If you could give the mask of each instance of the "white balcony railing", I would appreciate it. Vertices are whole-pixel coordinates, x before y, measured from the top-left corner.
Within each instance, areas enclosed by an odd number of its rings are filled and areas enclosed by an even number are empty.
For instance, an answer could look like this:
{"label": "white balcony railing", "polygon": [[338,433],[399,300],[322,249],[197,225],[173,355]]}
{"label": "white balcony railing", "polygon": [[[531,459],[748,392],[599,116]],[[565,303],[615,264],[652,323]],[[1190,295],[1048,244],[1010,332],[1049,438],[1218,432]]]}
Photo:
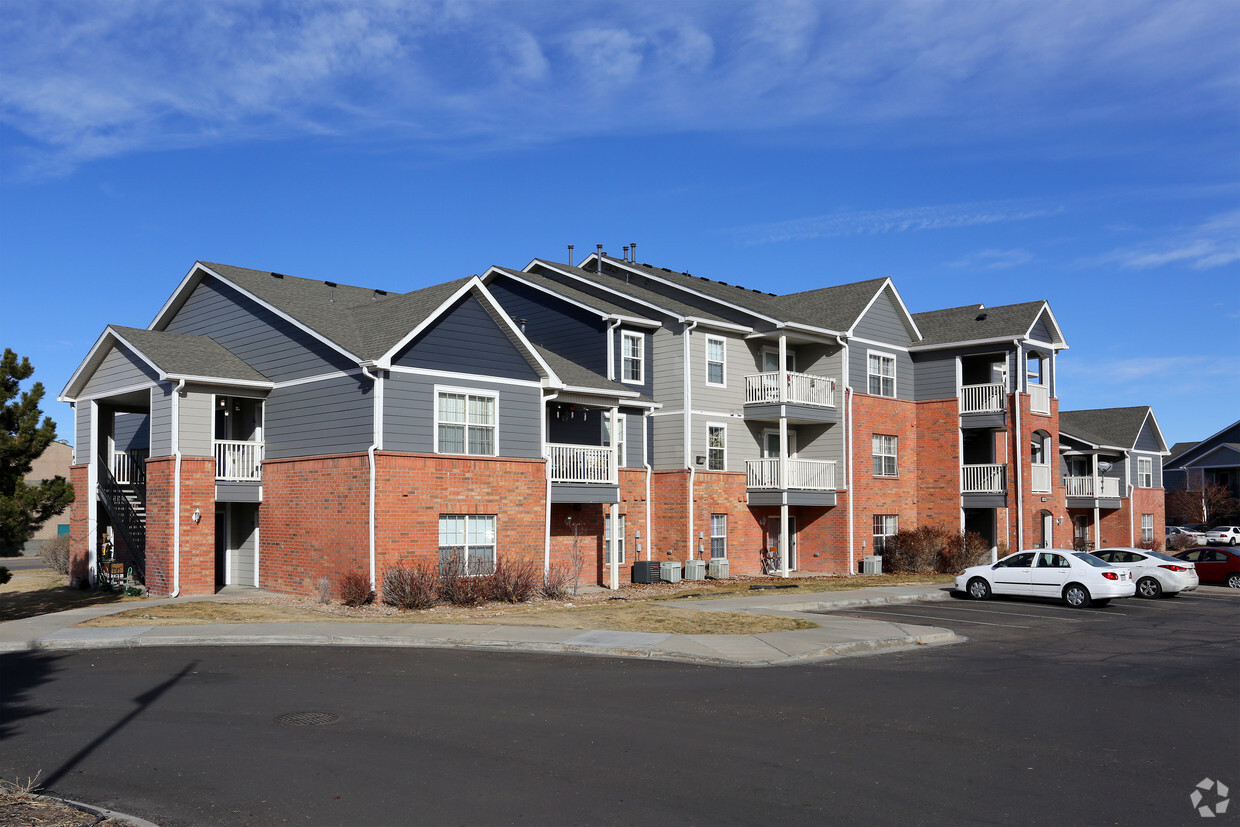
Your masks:
{"label": "white balcony railing", "polygon": [[1003,383],[987,383],[989,384],[967,385],[960,387],[960,414],[977,413],[1001,413],[1005,411],[1005,388]]}
{"label": "white balcony railing", "polygon": [[[787,488],[792,489],[823,491],[835,491],[835,461],[824,461],[793,459],[787,459]],[[749,489],[780,490],[779,458],[768,459],[750,460],[746,462],[747,484]]]}
{"label": "white balcony railing", "polygon": [[1045,414],[1049,414],[1051,410],[1050,405],[1050,394],[1049,387],[1044,385],[1031,384],[1028,385],[1030,396],[1030,410],[1034,413]]}
{"label": "white balcony railing", "polygon": [[548,444],[546,448],[552,482],[591,484],[619,484],[615,465],[613,448],[607,447],[560,444]]}
{"label": "white balcony railing", "polygon": [[974,464],[962,466],[962,493],[991,494],[1006,492],[1006,467],[1001,464]]}
{"label": "white balcony railing", "polygon": [[1120,498],[1120,480],[1116,478],[1098,478],[1100,494],[1095,495],[1095,479],[1091,476],[1064,476],[1063,481],[1067,497],[1081,497],[1092,498],[1096,496],[1102,498]]}
{"label": "white balcony railing", "polygon": [[1031,490],[1035,493],[1050,493],[1051,489],[1051,470],[1050,465],[1031,463]]}
{"label": "white balcony railing", "polygon": [[216,462],[216,479],[224,481],[256,482],[261,480],[261,465],[264,455],[264,443],[255,441],[214,440],[214,454]]}
{"label": "white balcony railing", "polygon": [[745,404],[770,403],[788,403],[830,407],[835,407],[835,382],[833,378],[801,373],[776,371],[746,376],[745,381]]}
{"label": "white balcony railing", "polygon": [[123,451],[113,451],[110,463],[110,471],[118,484],[137,484],[145,482],[145,461],[149,455],[149,449],[132,449]]}

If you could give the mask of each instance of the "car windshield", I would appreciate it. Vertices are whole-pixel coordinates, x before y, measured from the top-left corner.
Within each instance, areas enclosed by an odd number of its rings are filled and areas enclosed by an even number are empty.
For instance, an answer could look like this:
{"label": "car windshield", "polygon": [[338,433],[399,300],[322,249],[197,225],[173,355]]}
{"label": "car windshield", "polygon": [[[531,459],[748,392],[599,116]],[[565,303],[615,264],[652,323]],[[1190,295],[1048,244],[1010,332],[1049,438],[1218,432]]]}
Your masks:
{"label": "car windshield", "polygon": [[1178,563],[1180,560],[1162,552],[1154,551],[1145,551],[1143,553],[1150,557],[1160,560],[1165,561]]}
{"label": "car windshield", "polygon": [[1092,566],[1097,567],[1109,568],[1110,566],[1107,562],[1089,553],[1077,552],[1073,556],[1082,560]]}

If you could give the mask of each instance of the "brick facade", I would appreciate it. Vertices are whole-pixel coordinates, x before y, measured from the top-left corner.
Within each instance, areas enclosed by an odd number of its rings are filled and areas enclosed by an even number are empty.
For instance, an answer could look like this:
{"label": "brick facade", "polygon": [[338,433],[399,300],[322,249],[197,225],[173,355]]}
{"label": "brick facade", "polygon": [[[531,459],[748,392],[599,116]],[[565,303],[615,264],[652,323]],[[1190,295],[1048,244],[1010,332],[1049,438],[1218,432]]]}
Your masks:
{"label": "brick facade", "polygon": [[69,583],[80,582],[88,576],[90,525],[90,510],[89,465],[71,465],[69,479],[76,493],[75,504],[71,507],[70,522],[70,560]]}
{"label": "brick facade", "polygon": [[[176,459],[168,456],[147,459],[146,566],[146,585],[151,595],[170,595],[176,587],[175,566],[175,523],[180,521],[180,595],[211,594],[215,592],[215,459],[208,457],[182,457],[180,507],[174,513]],[[192,519],[196,509],[201,517],[197,523]]]}
{"label": "brick facade", "polygon": [[[898,516],[900,528],[913,528],[919,523],[918,490],[920,467],[918,436],[919,406],[913,402],[855,393],[853,401],[853,427],[850,449],[853,460],[854,540],[853,554],[855,561],[873,553],[873,516],[879,514],[894,514]],[[873,438],[875,434],[897,436],[897,477],[876,476],[873,472]],[[932,473],[943,473],[939,467],[932,464]],[[959,501],[959,487],[957,482],[955,500]]]}

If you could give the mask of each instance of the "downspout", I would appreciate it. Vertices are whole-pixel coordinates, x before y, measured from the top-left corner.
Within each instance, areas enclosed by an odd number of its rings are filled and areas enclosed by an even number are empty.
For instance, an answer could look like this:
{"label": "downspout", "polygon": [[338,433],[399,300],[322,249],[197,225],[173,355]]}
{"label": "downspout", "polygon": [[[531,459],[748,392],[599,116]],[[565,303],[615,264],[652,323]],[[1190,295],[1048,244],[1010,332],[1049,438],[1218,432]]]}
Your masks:
{"label": "downspout", "polygon": [[695,469],[692,454],[692,421],[691,356],[690,333],[698,325],[698,321],[686,322],[683,334],[683,386],[684,398],[683,402],[685,463],[689,471],[687,498],[687,542],[688,560],[694,560],[694,545],[693,541]]}
{"label": "downspout", "polygon": [[616,319],[609,324],[607,330],[607,378],[615,382],[615,350],[614,333],[620,324],[622,320]]}
{"label": "downspout", "polygon": [[180,588],[181,521],[180,517],[181,495],[181,478],[182,456],[179,435],[179,403],[180,395],[184,390],[187,381],[181,378],[173,391],[171,421],[174,461],[174,533],[173,590],[169,596],[174,598],[179,596]]}
{"label": "downspout", "polygon": [[[1135,525],[1134,521],[1135,503],[1133,502],[1134,488],[1130,480],[1126,486],[1127,497],[1129,501],[1129,509],[1130,547],[1136,545],[1135,534]],[[1127,461],[1125,464],[1125,470],[1129,471]]]}
{"label": "downspout", "polygon": [[643,416],[642,424],[643,428],[643,465],[645,469],[645,521],[646,541],[645,548],[646,562],[651,560],[653,538],[651,534],[651,511],[652,507],[651,497],[652,468],[650,461],[648,442],[649,436],[649,421],[653,412],[653,408],[647,408]]}
{"label": "downspout", "polygon": [[361,364],[362,374],[371,380],[374,390],[374,408],[372,428],[372,443],[367,450],[369,474],[368,532],[369,538],[369,577],[372,592],[377,589],[376,574],[376,462],[375,452],[382,446],[383,408],[383,384],[380,376],[370,373],[369,366]]}
{"label": "downspout", "polygon": [[853,414],[853,390],[850,383],[850,348],[846,341],[839,340],[843,347],[843,384],[846,402],[845,432],[843,436],[843,448],[842,455],[846,464],[846,481],[848,500],[848,557],[850,574],[856,574],[855,555],[854,505],[852,432]]}
{"label": "downspout", "polygon": [[1018,373],[1015,398],[1015,460],[1017,512],[1016,516],[1017,538],[1017,550],[1024,549],[1023,514],[1023,483],[1021,446],[1024,439],[1021,427],[1020,409],[1026,371],[1023,362],[1024,356],[1020,347],[1020,340],[1014,339]]}
{"label": "downspout", "polygon": [[545,503],[544,571],[544,582],[549,578],[550,562],[552,497],[552,464],[548,455],[547,428],[548,404],[558,398],[559,393],[557,389],[545,398],[540,417],[540,433],[542,448],[542,452],[545,462],[545,484],[546,488]]}

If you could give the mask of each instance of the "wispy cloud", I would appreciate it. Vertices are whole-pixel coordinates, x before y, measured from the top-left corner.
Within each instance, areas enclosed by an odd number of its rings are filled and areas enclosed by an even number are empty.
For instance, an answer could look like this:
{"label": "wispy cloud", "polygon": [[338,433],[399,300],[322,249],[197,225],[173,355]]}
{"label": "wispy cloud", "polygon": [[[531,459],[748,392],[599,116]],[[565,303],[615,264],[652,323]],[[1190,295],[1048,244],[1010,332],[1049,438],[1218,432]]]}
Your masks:
{"label": "wispy cloud", "polygon": [[1240,20],[1225,3],[1155,0],[1081,6],[1076,0],[1015,0],[1004,4],[926,3],[921,0],[863,0],[846,4],[806,0],[752,0],[745,2],[637,0],[621,4],[565,3],[554,0],[295,0],[153,3],[131,0],[84,4],[77,0],[2,1],[5,24],[0,31],[0,122],[13,137],[5,151],[52,173],[97,158],[138,151],[313,134],[438,142],[443,145],[524,143],[626,130],[654,134],[687,130],[776,130],[812,125],[836,132],[918,124],[899,133],[911,141],[934,135],[933,123],[954,134],[1052,132],[1072,123],[1115,123],[1232,111],[1237,72],[1233,51]]}
{"label": "wispy cloud", "polygon": [[1003,250],[997,249],[985,249],[970,254],[954,261],[945,263],[947,267],[963,269],[984,269],[989,270],[1006,269],[1028,263],[1034,259],[1033,254],[1026,250],[1022,249]]}
{"label": "wispy cloud", "polygon": [[1058,364],[1062,398],[1073,398],[1081,405],[1154,404],[1157,410],[1158,402],[1150,397],[1152,388],[1157,388],[1159,399],[1194,398],[1209,398],[1217,400],[1224,409],[1239,397],[1235,389],[1240,387],[1240,361],[1224,358],[1220,354],[1134,357],[1121,359],[1063,359]]}
{"label": "wispy cloud", "polygon": [[1141,270],[1160,267],[1170,264],[1186,264],[1195,269],[1206,270],[1240,262],[1240,209],[1215,216],[1196,226],[1126,249],[1115,250],[1099,258],[1102,263],[1116,263],[1125,268]]}
{"label": "wispy cloud", "polygon": [[741,227],[732,231],[742,245],[752,245],[858,235],[873,235],[948,229],[1026,220],[1057,214],[1063,210],[1061,206],[1046,206],[1016,201],[992,201],[878,210],[842,210],[824,215]]}

